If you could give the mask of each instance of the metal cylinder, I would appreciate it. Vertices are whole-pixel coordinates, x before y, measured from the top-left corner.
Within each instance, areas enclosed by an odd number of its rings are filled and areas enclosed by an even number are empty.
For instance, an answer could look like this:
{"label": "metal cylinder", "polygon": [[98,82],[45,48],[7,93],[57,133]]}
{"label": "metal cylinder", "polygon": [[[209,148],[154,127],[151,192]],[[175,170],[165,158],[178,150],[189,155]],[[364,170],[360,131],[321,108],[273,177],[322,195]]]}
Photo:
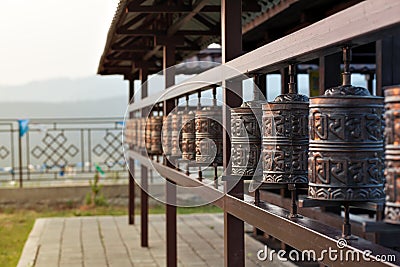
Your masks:
{"label": "metal cylinder", "polygon": [[171,156],[175,157],[180,158],[182,154],[181,151],[181,144],[182,138],[181,134],[182,122],[182,115],[183,115],[182,111],[175,111],[173,112],[171,122],[172,122],[171,141]]}
{"label": "metal cylinder", "polygon": [[262,113],[261,102],[259,101],[252,101],[248,102],[245,102],[241,107],[232,109],[231,114],[231,145],[232,175],[237,176],[262,176],[262,170],[261,166],[258,166],[261,154],[261,133],[260,129]]}
{"label": "metal cylinder", "polygon": [[137,120],[138,119],[134,118],[129,121],[131,121],[130,130],[131,147],[133,150],[137,145]]}
{"label": "metal cylinder", "polygon": [[148,154],[151,154],[151,129],[150,124],[151,126],[150,118],[148,118],[146,119],[145,128],[145,148]]}
{"label": "metal cylinder", "polygon": [[385,160],[386,170],[385,168],[387,203],[386,201],[385,216],[385,222],[400,224],[400,85],[394,86],[384,88],[385,96],[385,135],[386,147]]}
{"label": "metal cylinder", "polygon": [[195,133],[196,141],[196,163],[201,164],[212,164],[212,163],[220,165],[223,161],[222,133],[223,129],[221,123],[222,120],[221,107],[215,106],[204,108],[196,112],[195,121],[196,135]]}
{"label": "metal cylinder", "polygon": [[162,146],[164,155],[168,156],[171,155],[172,145],[171,146],[172,136],[172,132],[171,134],[172,128],[172,116],[165,116],[163,117],[162,136]]}
{"label": "metal cylinder", "polygon": [[196,159],[195,134],[195,115],[193,111],[188,111],[190,112],[185,112],[182,118],[182,159],[185,160],[193,161]]}
{"label": "metal cylinder", "polygon": [[146,147],[146,120],[145,118],[141,118],[139,119],[140,123],[140,132],[138,144],[139,144],[139,149],[145,149]]}
{"label": "metal cylinder", "polygon": [[150,133],[151,139],[150,154],[155,155],[162,155],[163,151],[162,149],[161,136],[162,125],[163,117],[159,116],[155,116],[150,118],[150,129],[151,135]]}
{"label": "metal cylinder", "polygon": [[274,101],[263,105],[263,112],[262,131],[263,175],[264,183],[279,184],[308,183],[307,175],[308,141],[308,97],[294,93],[287,94],[278,96]]}
{"label": "metal cylinder", "polygon": [[384,189],[383,138],[383,98],[371,96],[367,89],[353,86],[348,84],[327,90],[323,96],[311,98],[310,103],[310,131],[309,176],[309,197],[314,199],[340,201],[382,201],[385,197]]}

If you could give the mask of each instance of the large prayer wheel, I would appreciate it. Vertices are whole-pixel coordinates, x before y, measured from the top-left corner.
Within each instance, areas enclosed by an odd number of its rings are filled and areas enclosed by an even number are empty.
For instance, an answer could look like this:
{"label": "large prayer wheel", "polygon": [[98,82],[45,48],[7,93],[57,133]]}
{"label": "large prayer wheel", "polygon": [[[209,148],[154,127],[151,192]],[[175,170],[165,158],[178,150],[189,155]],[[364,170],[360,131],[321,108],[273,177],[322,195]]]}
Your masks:
{"label": "large prayer wheel", "polygon": [[232,109],[231,114],[231,143],[232,149],[231,153],[232,167],[232,175],[244,177],[249,176],[262,176],[262,167],[258,166],[261,154],[261,133],[260,129],[262,113],[261,105],[261,101],[251,101],[249,102],[245,102],[241,107]]}
{"label": "large prayer wheel", "polygon": [[386,167],[385,171],[386,181],[386,189],[387,199],[385,213],[385,221],[392,223],[400,224],[400,85],[388,87],[384,88],[385,96],[385,119],[386,123],[385,132],[386,146],[385,161]]}
{"label": "large prayer wheel", "polygon": [[310,99],[310,142],[309,165],[309,197],[317,200],[348,201],[381,201],[385,200],[384,183],[384,163],[383,156],[384,152],[383,139],[383,98],[371,96],[367,89],[350,85],[349,59],[350,55],[349,49],[344,49],[344,61],[343,86],[328,89],[323,96],[315,97]]}
{"label": "large prayer wheel", "polygon": [[221,124],[222,118],[222,112],[221,107],[215,106],[210,106],[197,111],[195,116],[196,140],[196,163],[201,164],[222,164],[223,160],[222,137],[222,133],[223,129]]}
{"label": "large prayer wheel", "polygon": [[182,123],[183,127],[182,128],[182,159],[185,160],[194,161],[196,158],[196,150],[195,143],[196,139],[195,134],[195,115],[193,111],[188,111],[190,112],[185,112],[185,113],[182,117]]}

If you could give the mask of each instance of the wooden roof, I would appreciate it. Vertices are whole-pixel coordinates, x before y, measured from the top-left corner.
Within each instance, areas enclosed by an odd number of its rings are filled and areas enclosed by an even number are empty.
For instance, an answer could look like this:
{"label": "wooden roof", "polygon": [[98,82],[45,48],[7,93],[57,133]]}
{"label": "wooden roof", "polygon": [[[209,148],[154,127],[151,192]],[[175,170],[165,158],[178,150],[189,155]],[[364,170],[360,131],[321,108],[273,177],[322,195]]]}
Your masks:
{"label": "wooden roof", "polygon": [[[198,53],[212,43],[219,43],[221,34],[220,11],[220,0],[120,0],[118,7],[109,31],[105,47],[98,69],[98,74],[105,75],[119,74],[127,76],[137,76],[139,67],[147,67],[152,72],[159,72],[162,68],[162,48],[165,43],[173,41],[176,45],[176,61],[179,62]],[[249,51],[259,46],[274,40],[291,31],[308,25],[333,12],[339,11],[361,0],[348,1],[328,0],[311,1],[307,0],[242,0],[243,4],[242,22],[243,40],[244,51]]]}

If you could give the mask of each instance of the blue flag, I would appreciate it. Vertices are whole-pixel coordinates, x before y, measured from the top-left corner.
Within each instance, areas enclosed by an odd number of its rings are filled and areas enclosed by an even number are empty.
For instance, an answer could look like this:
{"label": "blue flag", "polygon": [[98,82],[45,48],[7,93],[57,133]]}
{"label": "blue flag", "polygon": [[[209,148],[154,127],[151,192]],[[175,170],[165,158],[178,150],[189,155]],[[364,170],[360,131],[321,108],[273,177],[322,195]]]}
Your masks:
{"label": "blue flag", "polygon": [[26,120],[18,120],[19,126],[19,133],[20,137],[23,137],[24,136],[27,131],[28,133],[29,127],[29,120],[25,119]]}

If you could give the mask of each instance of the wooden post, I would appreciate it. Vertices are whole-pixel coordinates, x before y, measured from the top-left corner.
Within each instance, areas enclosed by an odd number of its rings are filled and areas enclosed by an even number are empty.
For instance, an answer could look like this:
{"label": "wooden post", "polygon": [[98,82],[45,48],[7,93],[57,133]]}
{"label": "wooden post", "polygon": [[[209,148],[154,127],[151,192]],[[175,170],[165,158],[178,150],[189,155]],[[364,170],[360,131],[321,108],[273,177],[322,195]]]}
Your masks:
{"label": "wooden post", "polygon": [[340,67],[342,60],[342,53],[336,53],[331,55],[325,56],[319,58],[319,95],[323,95],[326,89],[338,86],[342,84],[341,77],[341,71]]}
{"label": "wooden post", "polygon": [[[222,61],[225,63],[241,55],[242,53],[242,27],[241,23],[242,1],[222,0],[221,7]],[[244,266],[245,262],[244,235],[244,225],[243,221],[224,211],[224,266]],[[242,85],[241,81],[223,81],[223,100],[224,104],[222,118],[223,116],[223,126],[226,131],[223,131],[223,165],[226,171],[227,176],[229,176],[231,168],[229,161],[230,161],[231,148],[228,131],[230,131],[230,111],[227,106],[231,108],[240,106],[242,102],[241,96],[242,94]],[[244,188],[243,181],[236,182],[228,179],[225,183],[225,188],[231,189],[228,193],[243,200]]]}
{"label": "wooden post", "polygon": [[[167,200],[166,209],[166,243],[167,267],[177,267],[177,221],[176,198],[176,184],[172,181],[167,179],[166,190],[166,202]],[[164,44],[163,51],[163,64],[165,80],[165,88],[167,89],[175,84],[175,69],[173,68],[167,69],[175,64],[175,45],[172,41]],[[164,102],[164,114],[167,114],[174,109],[175,105],[175,101],[172,99]],[[168,164],[167,160],[165,164]]]}
{"label": "wooden post", "polygon": [[383,96],[383,92],[382,88],[386,86],[396,85],[400,83],[400,36],[396,35],[397,36],[388,37],[384,39],[380,40],[376,42],[376,96]]}
{"label": "wooden post", "polygon": [[[148,188],[148,169],[145,165],[141,165],[141,247],[148,247],[148,196],[147,192]],[[141,68],[139,74],[141,82],[141,99],[147,98],[148,94],[148,68]],[[142,117],[148,115],[144,108],[142,111]]]}
{"label": "wooden post", "polygon": [[[135,167],[134,160],[129,157],[128,159],[129,169],[129,204],[128,202],[129,215],[128,217],[129,225],[133,225],[135,222],[135,183],[134,179]],[[130,77],[129,82],[129,99],[128,103],[133,103],[134,101],[134,79]],[[129,118],[133,118],[134,116],[133,112],[129,113]]]}

